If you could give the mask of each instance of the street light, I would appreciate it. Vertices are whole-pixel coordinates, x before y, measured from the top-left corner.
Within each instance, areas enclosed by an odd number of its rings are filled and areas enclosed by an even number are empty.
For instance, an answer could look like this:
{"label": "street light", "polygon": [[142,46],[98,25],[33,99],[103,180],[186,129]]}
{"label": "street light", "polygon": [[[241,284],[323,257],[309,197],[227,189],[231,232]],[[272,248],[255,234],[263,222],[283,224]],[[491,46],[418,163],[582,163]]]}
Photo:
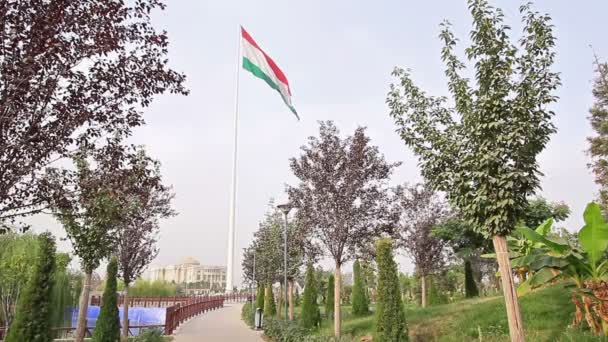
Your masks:
{"label": "street light", "polygon": [[288,297],[287,290],[288,292],[287,277],[287,239],[288,219],[288,215],[293,207],[291,203],[287,203],[285,204],[277,205],[277,208],[283,212],[284,216],[285,225],[284,230],[284,280],[285,292],[284,290],[285,296],[285,320],[288,321]]}

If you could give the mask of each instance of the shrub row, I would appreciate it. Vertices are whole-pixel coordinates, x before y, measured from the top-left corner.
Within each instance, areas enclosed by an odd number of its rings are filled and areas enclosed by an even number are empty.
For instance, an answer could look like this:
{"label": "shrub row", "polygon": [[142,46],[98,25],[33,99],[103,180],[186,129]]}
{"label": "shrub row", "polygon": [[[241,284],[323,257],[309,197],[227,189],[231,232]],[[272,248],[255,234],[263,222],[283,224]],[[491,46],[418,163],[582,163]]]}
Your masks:
{"label": "shrub row", "polygon": [[349,342],[353,340],[347,337],[336,338],[332,336],[311,335],[312,331],[303,327],[295,321],[288,321],[273,319],[265,319],[263,329],[264,329],[264,333],[272,342]]}

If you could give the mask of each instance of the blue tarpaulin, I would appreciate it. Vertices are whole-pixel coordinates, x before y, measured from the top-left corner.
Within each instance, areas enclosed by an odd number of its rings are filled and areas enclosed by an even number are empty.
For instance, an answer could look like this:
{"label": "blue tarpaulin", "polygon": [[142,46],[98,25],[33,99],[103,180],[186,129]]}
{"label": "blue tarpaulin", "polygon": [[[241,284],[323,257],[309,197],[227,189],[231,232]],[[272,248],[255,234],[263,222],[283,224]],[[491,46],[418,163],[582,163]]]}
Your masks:
{"label": "blue tarpaulin", "polygon": [[[129,307],[129,326],[140,325],[164,325],[165,323],[166,308],[156,308],[134,307]],[[87,312],[87,327],[94,327],[100,312],[100,306],[89,306]],[[78,312],[78,308],[74,308],[72,311],[72,327],[77,327]],[[121,306],[119,312],[120,322],[122,323],[123,310]],[[132,334],[137,335],[139,329],[131,329]]]}

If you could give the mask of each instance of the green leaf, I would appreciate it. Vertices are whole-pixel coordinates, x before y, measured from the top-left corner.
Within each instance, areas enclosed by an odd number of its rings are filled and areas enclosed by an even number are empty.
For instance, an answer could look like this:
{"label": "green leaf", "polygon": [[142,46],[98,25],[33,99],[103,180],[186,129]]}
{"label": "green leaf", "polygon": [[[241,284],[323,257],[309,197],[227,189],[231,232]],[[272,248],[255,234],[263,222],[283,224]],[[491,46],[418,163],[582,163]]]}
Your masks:
{"label": "green leaf", "polygon": [[547,268],[543,268],[543,269],[535,273],[531,276],[517,288],[517,295],[522,296],[528,293],[532,290],[536,288],[546,284],[551,281],[557,277],[561,274],[559,271],[554,273],[555,269]]}
{"label": "green leaf", "polygon": [[516,229],[529,240],[536,243],[541,243],[551,249],[555,252],[561,255],[570,250],[570,246],[567,244],[563,244],[553,241],[526,227],[520,227]]}
{"label": "green leaf", "polygon": [[608,247],[608,226],[604,220],[599,205],[593,202],[588,204],[584,213],[585,225],[578,233],[579,242],[584,251],[588,254],[588,257],[593,269],[601,258]]}
{"label": "green leaf", "polygon": [[549,218],[536,228],[535,231],[539,234],[543,236],[547,236],[550,231],[551,231],[552,225],[554,221],[553,218]]}

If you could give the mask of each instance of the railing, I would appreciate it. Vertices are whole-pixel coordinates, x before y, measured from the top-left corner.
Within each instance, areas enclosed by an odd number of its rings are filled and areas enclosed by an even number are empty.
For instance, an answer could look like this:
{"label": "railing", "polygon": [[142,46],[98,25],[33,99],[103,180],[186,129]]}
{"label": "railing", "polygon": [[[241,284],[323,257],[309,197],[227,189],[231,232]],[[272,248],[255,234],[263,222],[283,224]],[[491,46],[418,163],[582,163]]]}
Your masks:
{"label": "railing", "polygon": [[217,309],[222,307],[226,296],[211,296],[209,297],[200,297],[193,303],[182,305],[178,304],[174,306],[168,307],[167,306],[165,320],[165,335],[171,335],[178,326],[185,321],[195,316],[208,311]]}
{"label": "railing", "polygon": [[[179,303],[183,305],[195,302],[201,298],[209,298],[210,296],[206,295],[198,296],[178,296],[164,297],[142,296],[129,297],[129,306],[134,307],[134,306],[143,307],[166,307],[173,306]],[[226,294],[222,295],[226,302],[242,302],[246,301],[250,298],[251,294],[243,294],[237,293],[235,294]],[[91,296],[90,305],[98,306],[102,304],[101,296]],[[124,296],[120,295],[117,299],[117,305],[122,306],[124,302]]]}
{"label": "railing", "polygon": [[[155,307],[166,307],[165,325],[156,325],[134,326],[129,325],[129,329],[139,328],[143,329],[148,328],[164,328],[165,335],[170,335],[180,324],[196,315],[212,310],[220,308],[227,302],[241,302],[255,300],[255,295],[238,293],[213,296],[185,296],[163,297],[129,297],[130,306]],[[75,327],[55,327],[51,330],[58,332],[58,336],[67,336],[72,331],[76,329]],[[101,305],[101,296],[91,296],[90,305]],[[0,340],[2,340],[5,334],[6,328],[0,326]],[[118,300],[118,305],[122,306],[124,302],[124,296],[120,296]],[[86,335],[90,336],[94,327],[87,327]]]}

